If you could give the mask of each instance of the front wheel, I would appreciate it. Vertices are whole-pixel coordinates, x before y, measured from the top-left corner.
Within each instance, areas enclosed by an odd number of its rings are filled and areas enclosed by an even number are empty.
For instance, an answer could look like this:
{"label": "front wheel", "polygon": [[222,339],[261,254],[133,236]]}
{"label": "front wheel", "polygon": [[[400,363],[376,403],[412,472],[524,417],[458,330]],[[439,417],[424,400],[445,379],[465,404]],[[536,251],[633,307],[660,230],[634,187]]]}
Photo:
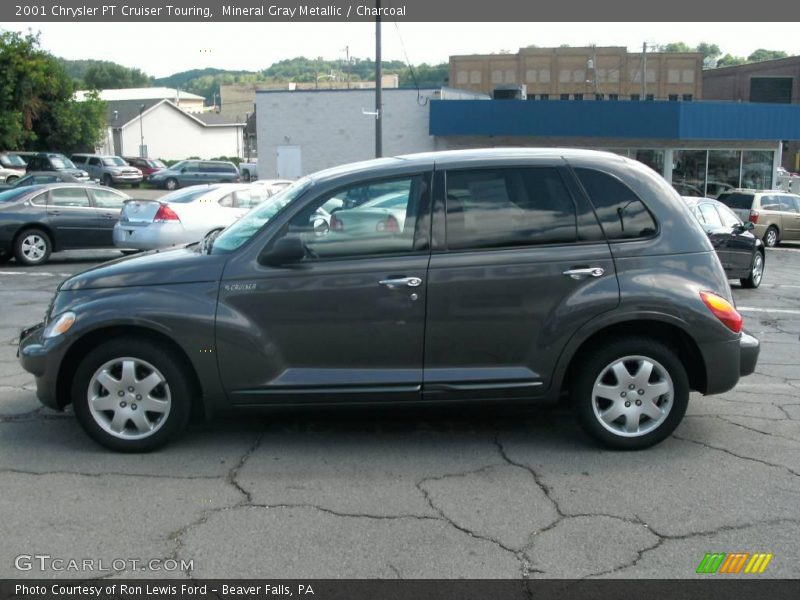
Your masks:
{"label": "front wheel", "polygon": [[682,419],[688,405],[689,385],[685,368],[675,353],[667,346],[656,340],[637,337],[626,337],[596,347],[582,360],[572,393],[575,408],[581,424],[590,435],[602,444],[611,448],[627,450],[643,449],[659,443],[672,433]]}
{"label": "front wheel", "polygon": [[104,174],[101,181],[102,185],[108,187],[112,187],[113,183],[112,177],[108,174]]}
{"label": "front wheel", "polygon": [[169,354],[151,342],[140,339],[114,339],[95,348],[83,359],[74,375],[71,392],[76,417],[88,435],[103,446],[120,452],[146,452],[161,447],[185,428],[190,412],[192,386],[186,374]]}
{"label": "front wheel", "polygon": [[165,188],[170,191],[174,190],[178,188],[178,183],[176,179],[174,178],[168,178],[165,182]]}
{"label": "front wheel", "polygon": [[750,272],[748,277],[740,279],[741,287],[752,289],[758,288],[763,277],[764,267],[764,258],[761,252],[757,251],[754,256],[753,259]]}

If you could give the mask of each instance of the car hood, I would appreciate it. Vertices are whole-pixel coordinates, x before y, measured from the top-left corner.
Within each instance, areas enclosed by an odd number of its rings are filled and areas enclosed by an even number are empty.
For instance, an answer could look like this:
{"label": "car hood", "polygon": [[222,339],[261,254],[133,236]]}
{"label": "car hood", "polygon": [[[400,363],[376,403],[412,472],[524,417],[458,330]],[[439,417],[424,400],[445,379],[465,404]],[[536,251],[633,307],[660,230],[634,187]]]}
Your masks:
{"label": "car hood", "polygon": [[59,287],[59,291],[74,291],[90,289],[193,283],[215,281],[220,279],[226,259],[225,255],[213,255],[201,254],[196,251],[196,244],[188,247],[166,250],[158,250],[130,257],[124,257],[80,273],[64,281]]}

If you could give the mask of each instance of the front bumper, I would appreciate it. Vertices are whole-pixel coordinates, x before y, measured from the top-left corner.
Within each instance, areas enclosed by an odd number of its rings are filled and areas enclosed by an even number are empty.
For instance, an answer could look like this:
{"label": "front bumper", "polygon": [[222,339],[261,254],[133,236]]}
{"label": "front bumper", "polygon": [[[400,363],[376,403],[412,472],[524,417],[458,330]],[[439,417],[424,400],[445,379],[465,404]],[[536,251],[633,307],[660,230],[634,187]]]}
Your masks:
{"label": "front bumper", "polygon": [[40,323],[21,332],[17,355],[23,369],[34,375],[37,389],[36,394],[41,403],[49,407],[60,411],[64,402],[60,405],[57,395],[57,379],[59,367],[68,347],[66,335],[48,339],[43,339],[44,323]]}
{"label": "front bumper", "polygon": [[128,184],[134,184],[141,183],[143,179],[143,175],[133,174],[121,174],[117,175],[111,175],[113,183]]}

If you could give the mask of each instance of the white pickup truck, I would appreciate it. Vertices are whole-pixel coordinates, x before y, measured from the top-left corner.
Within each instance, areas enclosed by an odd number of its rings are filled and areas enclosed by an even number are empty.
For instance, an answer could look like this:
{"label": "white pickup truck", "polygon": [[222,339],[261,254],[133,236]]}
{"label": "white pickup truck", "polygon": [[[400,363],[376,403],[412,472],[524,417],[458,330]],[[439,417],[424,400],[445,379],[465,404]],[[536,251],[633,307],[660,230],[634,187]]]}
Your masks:
{"label": "white pickup truck", "polygon": [[249,163],[243,162],[239,164],[239,170],[241,179],[243,182],[247,182],[254,181],[258,179],[257,167],[257,163]]}

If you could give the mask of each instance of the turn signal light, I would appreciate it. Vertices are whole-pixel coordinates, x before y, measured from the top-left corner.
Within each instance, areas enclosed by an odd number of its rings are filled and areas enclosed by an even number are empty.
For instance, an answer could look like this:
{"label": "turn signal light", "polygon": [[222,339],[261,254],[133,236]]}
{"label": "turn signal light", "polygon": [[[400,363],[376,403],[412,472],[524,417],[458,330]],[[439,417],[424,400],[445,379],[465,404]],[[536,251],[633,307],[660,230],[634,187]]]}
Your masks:
{"label": "turn signal light", "polygon": [[700,296],[703,302],[716,317],[727,327],[735,333],[739,333],[742,329],[743,325],[743,318],[736,310],[732,304],[722,297],[712,292],[706,291],[701,291]]}
{"label": "turn signal light", "polygon": [[178,216],[168,205],[162,204],[155,215],[153,221],[155,222],[180,221]]}

